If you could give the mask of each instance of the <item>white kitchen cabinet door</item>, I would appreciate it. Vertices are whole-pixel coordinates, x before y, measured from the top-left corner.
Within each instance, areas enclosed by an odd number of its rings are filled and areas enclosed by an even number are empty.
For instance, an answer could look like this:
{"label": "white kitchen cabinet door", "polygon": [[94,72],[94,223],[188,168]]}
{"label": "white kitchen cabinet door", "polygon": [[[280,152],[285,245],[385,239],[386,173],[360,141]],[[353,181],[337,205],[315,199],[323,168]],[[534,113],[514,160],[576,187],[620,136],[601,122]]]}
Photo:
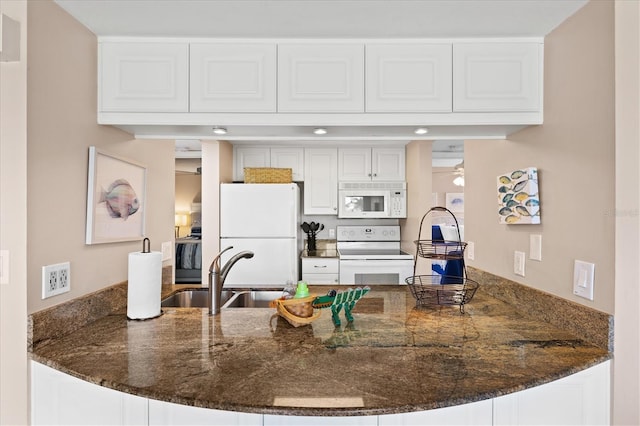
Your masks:
{"label": "white kitchen cabinet door", "polygon": [[339,148],[339,162],[338,171],[339,181],[344,182],[373,181],[405,181],[405,147],[376,148],[363,147],[365,148]]}
{"label": "white kitchen cabinet door", "polygon": [[259,44],[191,43],[190,48],[190,112],[230,112],[247,113],[276,111],[276,44]]}
{"label": "white kitchen cabinet door", "polygon": [[262,426],[263,422],[263,416],[259,414],[235,412],[202,408],[159,401],[151,399],[149,401],[149,425],[153,426],[158,425],[182,425],[186,426],[197,425],[254,426]]}
{"label": "white kitchen cabinet door", "polygon": [[234,181],[244,181],[244,167],[255,167],[259,168],[266,167],[270,167],[271,159],[271,153],[269,147],[257,147],[235,146],[233,155],[234,161]]}
{"label": "white kitchen cabinet door", "polygon": [[304,201],[304,214],[311,215],[337,215],[338,181],[338,159],[337,148],[306,148],[304,153],[305,157]]}
{"label": "white kitchen cabinet door", "polygon": [[466,425],[471,426],[492,425],[492,399],[461,405],[411,413],[384,415],[379,416],[378,426],[408,426],[439,425]]}
{"label": "white kitchen cabinet door", "polygon": [[112,42],[101,42],[99,46],[98,109],[103,112],[188,112],[189,92],[189,47],[188,43]]}
{"label": "white kitchen cabinet door", "polygon": [[144,425],[148,423],[148,399],[110,389],[81,380],[31,360],[31,424],[36,425]]}
{"label": "white kitchen cabinet door", "polygon": [[398,148],[372,148],[372,180],[381,181],[406,181],[405,172],[406,168],[405,163],[405,147],[400,147]]}
{"label": "white kitchen cabinet door", "polygon": [[539,43],[455,43],[453,49],[453,112],[536,112],[542,109],[543,45]]}
{"label": "white kitchen cabinet door", "polygon": [[342,43],[338,44],[278,44],[278,112],[322,112],[329,113],[364,112],[364,45]]}
{"label": "white kitchen cabinet door", "polygon": [[452,47],[451,43],[441,44],[429,44],[400,43],[396,44],[366,44],[366,112],[452,112]]}
{"label": "white kitchen cabinet door", "polygon": [[322,417],[300,416],[288,416],[264,415],[264,426],[377,426],[377,416],[337,417]]}
{"label": "white kitchen cabinet door", "polygon": [[500,397],[494,399],[494,425],[610,425],[610,360],[588,369],[553,382]]}
{"label": "white kitchen cabinet door", "polygon": [[370,147],[366,147],[362,148],[338,148],[338,180],[351,182],[362,181],[371,181],[372,177],[371,164],[371,159],[372,151]]}
{"label": "white kitchen cabinet door", "polygon": [[279,168],[292,168],[292,180],[298,182],[304,181],[304,149],[299,147],[272,147],[270,150],[270,167]]}

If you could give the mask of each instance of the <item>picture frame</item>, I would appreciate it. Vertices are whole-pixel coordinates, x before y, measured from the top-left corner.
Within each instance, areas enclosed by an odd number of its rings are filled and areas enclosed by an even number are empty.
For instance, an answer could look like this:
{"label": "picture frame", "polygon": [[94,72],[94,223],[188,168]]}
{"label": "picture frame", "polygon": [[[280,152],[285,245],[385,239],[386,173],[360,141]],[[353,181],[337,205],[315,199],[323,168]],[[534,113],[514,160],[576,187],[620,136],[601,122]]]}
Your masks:
{"label": "picture frame", "polygon": [[445,202],[446,208],[452,212],[457,213],[464,213],[464,193],[446,193],[446,198]]}
{"label": "picture frame", "polygon": [[110,154],[93,146],[89,146],[89,153],[86,228],[86,245],[142,240],[145,234],[146,198],[146,166],[131,160]]}

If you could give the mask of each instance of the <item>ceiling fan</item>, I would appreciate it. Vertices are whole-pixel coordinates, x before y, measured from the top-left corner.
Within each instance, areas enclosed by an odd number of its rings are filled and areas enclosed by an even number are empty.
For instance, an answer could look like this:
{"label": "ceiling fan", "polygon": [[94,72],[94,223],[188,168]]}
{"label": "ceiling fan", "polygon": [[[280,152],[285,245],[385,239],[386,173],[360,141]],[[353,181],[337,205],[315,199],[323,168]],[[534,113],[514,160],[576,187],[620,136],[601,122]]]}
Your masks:
{"label": "ceiling fan", "polygon": [[176,175],[201,175],[202,173],[202,169],[201,167],[197,167],[195,171],[193,170],[180,170],[176,169],[175,172]]}
{"label": "ceiling fan", "polygon": [[437,169],[432,172],[434,173],[443,173],[450,174],[454,176],[453,183],[458,186],[464,186],[464,161],[463,161],[453,167],[453,171],[448,168],[443,168],[444,170]]}

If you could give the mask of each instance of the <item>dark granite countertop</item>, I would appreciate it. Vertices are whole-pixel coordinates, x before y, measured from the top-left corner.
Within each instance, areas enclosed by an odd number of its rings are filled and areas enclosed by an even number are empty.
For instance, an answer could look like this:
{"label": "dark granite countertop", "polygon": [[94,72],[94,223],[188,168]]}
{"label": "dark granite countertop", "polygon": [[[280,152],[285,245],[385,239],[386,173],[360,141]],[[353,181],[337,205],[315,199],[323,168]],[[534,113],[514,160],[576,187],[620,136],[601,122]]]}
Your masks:
{"label": "dark granite countertop", "polygon": [[[567,330],[524,314],[523,310],[479,290],[462,315],[457,307],[417,307],[406,286],[377,286],[355,306],[353,323],[334,328],[329,309],[309,326],[294,328],[268,308],[230,308],[210,317],[205,309],[183,308],[163,308],[163,315],[153,320],[129,321],[124,312],[104,316],[64,335],[46,339],[34,329],[32,359],[87,381],[140,396],[183,404],[217,409],[258,413],[321,416],[374,415],[418,411],[478,401],[546,383],[607,360],[612,356],[607,348],[590,343]],[[318,294],[326,292],[326,287],[312,288]],[[32,327],[43,318],[31,318]]]}

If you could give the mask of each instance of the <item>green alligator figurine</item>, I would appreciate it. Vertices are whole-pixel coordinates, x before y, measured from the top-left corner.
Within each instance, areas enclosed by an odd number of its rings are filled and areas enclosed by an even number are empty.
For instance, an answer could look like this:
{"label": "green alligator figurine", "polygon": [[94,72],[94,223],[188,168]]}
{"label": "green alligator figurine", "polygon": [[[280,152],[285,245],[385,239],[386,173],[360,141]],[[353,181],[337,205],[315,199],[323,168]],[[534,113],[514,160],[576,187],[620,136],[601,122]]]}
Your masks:
{"label": "green alligator figurine", "polygon": [[336,290],[331,290],[327,295],[316,297],[312,302],[313,308],[318,309],[331,308],[332,314],[332,319],[335,326],[340,326],[341,322],[339,318],[339,314],[342,309],[344,309],[346,319],[350,324],[354,319],[351,312],[357,301],[370,291],[370,287],[366,286],[364,287],[358,287],[354,289],[350,288],[344,291],[336,292]]}

